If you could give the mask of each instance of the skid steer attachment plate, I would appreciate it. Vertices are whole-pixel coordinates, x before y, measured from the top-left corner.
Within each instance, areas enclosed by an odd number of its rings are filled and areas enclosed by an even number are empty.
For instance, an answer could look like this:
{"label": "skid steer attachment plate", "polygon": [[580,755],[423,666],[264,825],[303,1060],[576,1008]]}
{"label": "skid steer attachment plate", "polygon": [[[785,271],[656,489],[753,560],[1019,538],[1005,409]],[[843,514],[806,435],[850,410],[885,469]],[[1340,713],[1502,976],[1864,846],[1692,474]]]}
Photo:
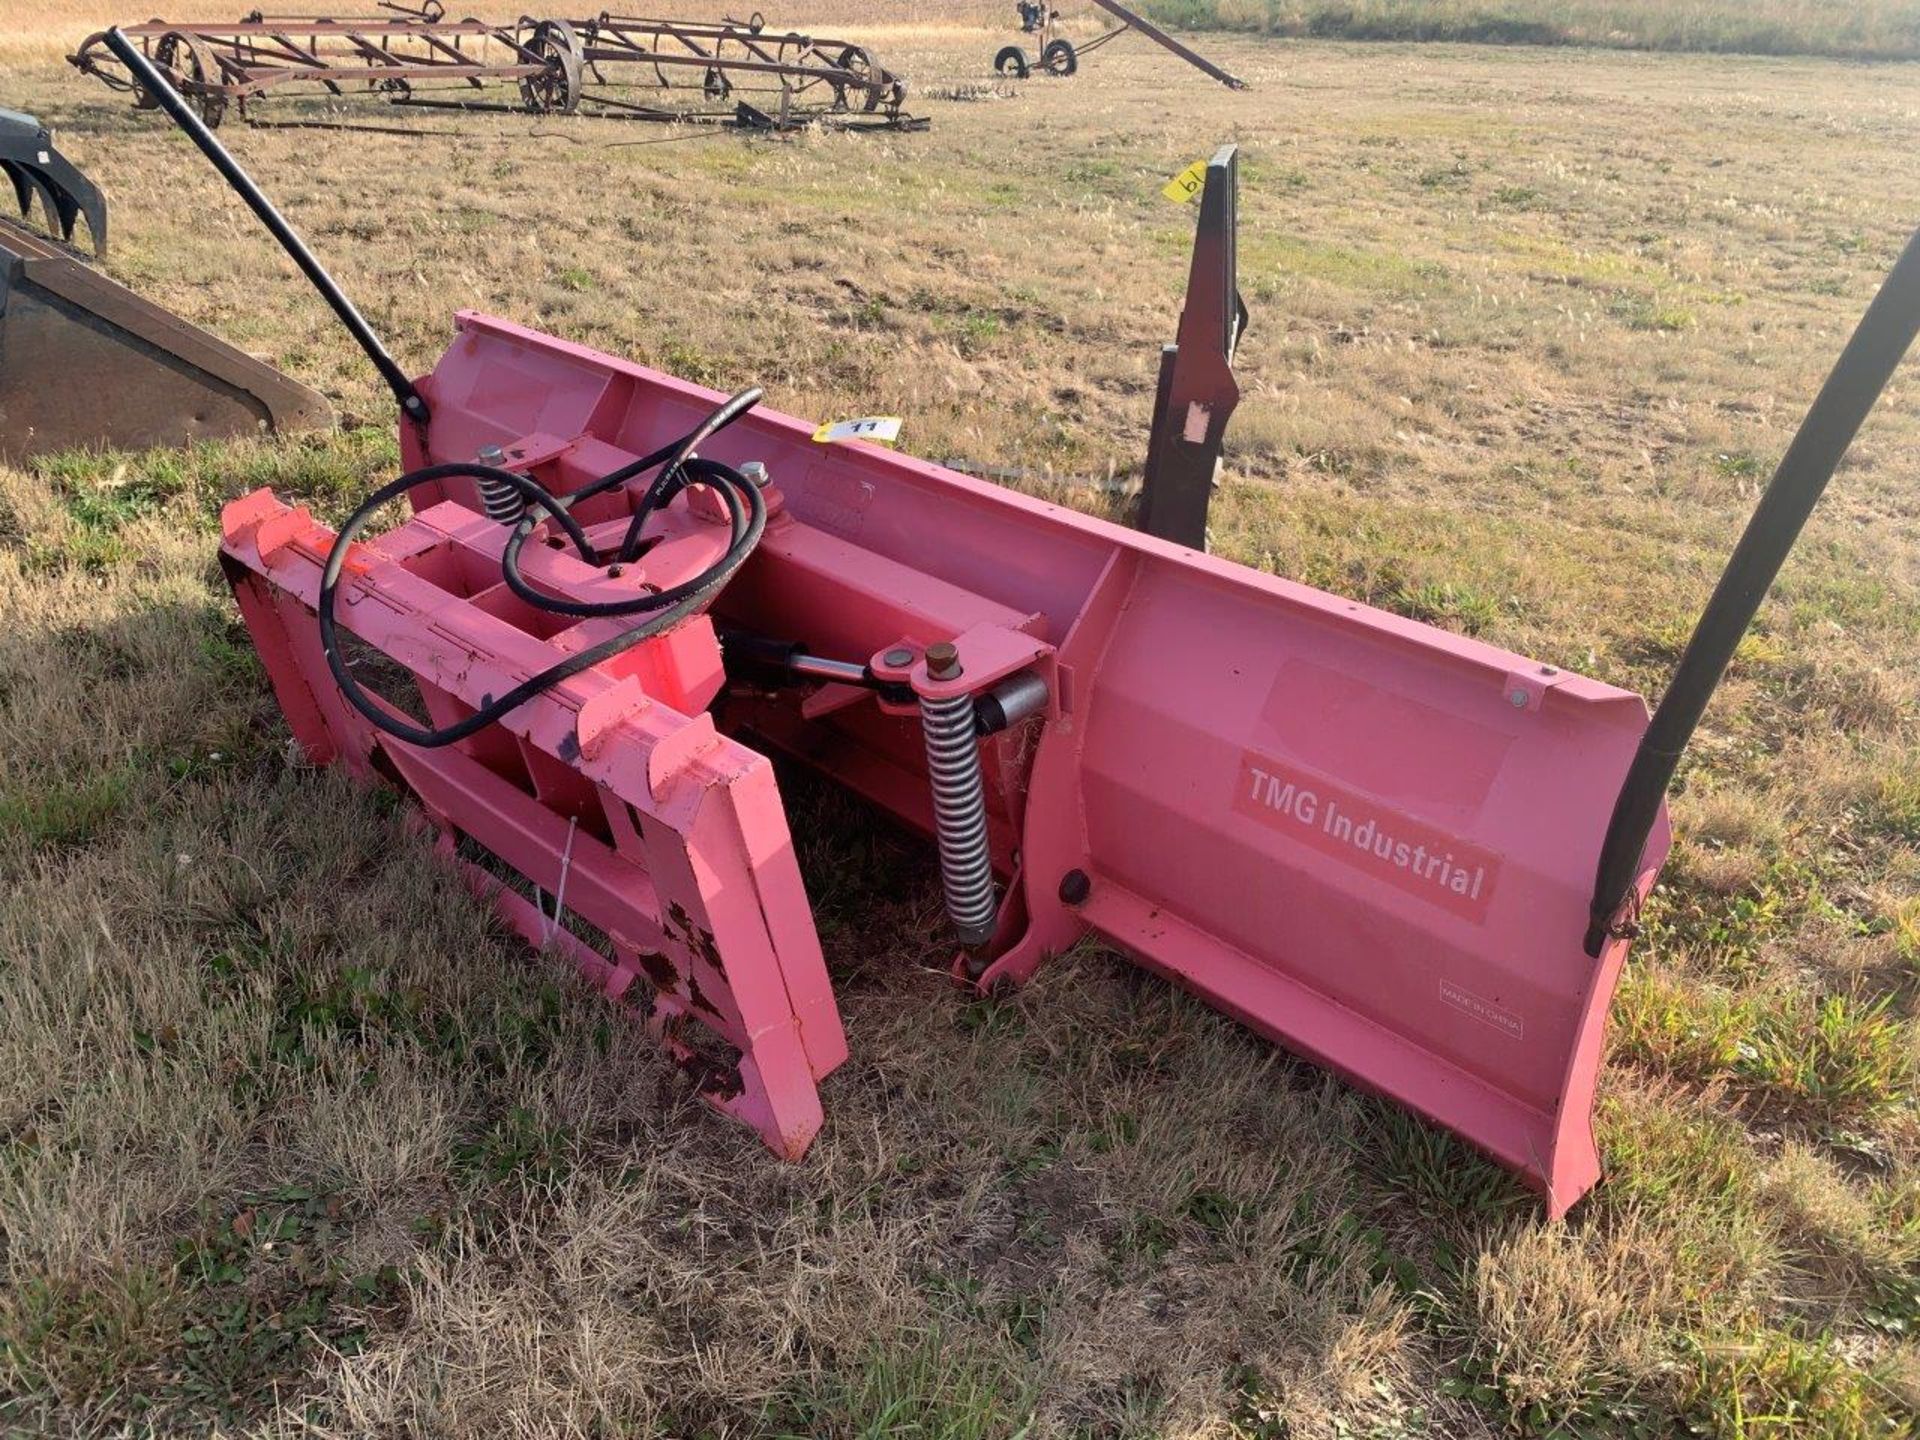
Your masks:
{"label": "skid steer attachment plate", "polygon": [[[804,640],[813,652],[855,659],[951,640],[978,684],[1026,666],[1048,681],[1046,713],[986,745],[995,868],[1010,885],[981,987],[1019,980],[1090,932],[1268,1036],[1446,1125],[1525,1175],[1561,1212],[1598,1176],[1589,1116],[1606,1012],[1626,942],[1591,960],[1581,947],[1600,836],[1647,717],[1640,697],[1505,651],[1149,537],[864,443],[816,444],[812,424],[758,408],[702,448],[718,461],[767,465],[781,509],[759,549],[714,605],[722,624]],[[519,452],[539,482],[562,494],[685,431],[714,405],[714,392],[505,322],[472,314],[422,390],[434,408],[427,440],[405,429],[409,464],[460,458],[496,442]],[[922,829],[931,823],[917,723],[857,694],[830,701],[818,692],[729,703],[721,724],[797,755]],[[415,492],[416,503],[479,505],[468,482]],[[1643,858],[1642,894],[1666,853],[1664,822]]]}
{"label": "skid steer attachment plate", "polygon": [[[755,1127],[776,1153],[797,1160],[822,1123],[816,1083],[847,1054],[769,761],[718,734],[701,708],[718,682],[718,652],[704,617],[555,687],[457,748],[423,749],[390,740],[347,704],[329,673],[317,635],[315,608],[333,532],[260,490],[224,510],[222,564],[293,732],[308,757],[391,783],[414,798],[438,834],[438,849],[525,939],[562,952],[611,998],[629,1001],[709,1103]],[[605,620],[555,631],[497,581],[506,529],[451,503],[428,509],[401,528],[353,550],[339,594],[341,622],[366,647],[357,663],[402,680],[406,700],[440,725],[468,714],[521,679],[601,637]],[[527,564],[535,582],[603,599],[608,584],[574,559],[541,550]],[[697,528],[661,548],[707,546]]]}
{"label": "skid steer attachment plate", "polygon": [[106,278],[53,243],[0,219],[0,460],[71,448],[139,449],[272,431],[324,428],[333,422],[325,397]]}

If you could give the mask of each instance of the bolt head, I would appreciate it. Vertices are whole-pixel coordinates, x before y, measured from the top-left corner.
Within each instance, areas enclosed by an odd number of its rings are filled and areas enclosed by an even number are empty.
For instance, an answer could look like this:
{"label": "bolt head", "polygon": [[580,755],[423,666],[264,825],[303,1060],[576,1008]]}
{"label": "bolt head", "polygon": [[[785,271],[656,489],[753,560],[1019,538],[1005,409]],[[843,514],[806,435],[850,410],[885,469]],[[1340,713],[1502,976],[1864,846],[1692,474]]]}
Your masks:
{"label": "bolt head", "polygon": [[907,667],[913,663],[914,653],[910,649],[899,647],[887,651],[883,657],[883,662],[889,666],[899,668]]}
{"label": "bolt head", "polygon": [[1076,906],[1084,902],[1089,896],[1091,889],[1090,877],[1082,870],[1074,869],[1069,871],[1063,876],[1059,886],[1059,898],[1064,904]]}
{"label": "bolt head", "polygon": [[957,647],[950,643],[940,642],[926,648],[925,655],[929,673],[933,678],[941,680],[956,678],[961,672]]}
{"label": "bolt head", "polygon": [[758,488],[765,488],[770,482],[770,476],[766,465],[759,461],[746,461],[740,467],[741,475]]}
{"label": "bolt head", "polygon": [[1523,709],[1527,706],[1529,697],[1526,691],[1521,689],[1514,689],[1509,696],[1510,702],[1515,709]]}

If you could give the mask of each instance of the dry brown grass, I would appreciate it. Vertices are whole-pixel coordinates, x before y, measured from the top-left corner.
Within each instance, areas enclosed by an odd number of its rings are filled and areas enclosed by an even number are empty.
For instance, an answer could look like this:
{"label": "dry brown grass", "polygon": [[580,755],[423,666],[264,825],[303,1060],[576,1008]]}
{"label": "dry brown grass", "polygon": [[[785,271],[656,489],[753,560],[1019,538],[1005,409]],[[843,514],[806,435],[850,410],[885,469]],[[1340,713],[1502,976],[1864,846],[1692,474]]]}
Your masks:
{"label": "dry brown grass", "polygon": [[[318,385],[375,427],[323,442],[0,471],[0,1420],[64,1433],[861,1435],[1472,1436],[1506,1433],[1891,1436],[1914,1424],[1920,1151],[1912,1014],[1920,979],[1920,791],[1913,677],[1920,662],[1919,390],[1902,375],[1788,569],[1683,778],[1676,862],[1625,990],[1602,1114],[1609,1179],[1568,1226],[1546,1228],[1506,1177],[1105,956],[1078,956],[1008,1003],[963,1005],[934,971],[936,892],[925,851],[795,776],[785,784],[855,1057],[827,1086],[830,1126],[798,1168],[699,1110],[617,1017],[497,931],[374,798],[297,768],[211,565],[217,502],[267,481],[331,510],[391,469],[386,402],[319,306],[179,139],[74,77],[47,51],[0,74],[116,195],[116,275]],[[929,135],[771,142],[526,119],[419,120],[420,137],[236,128],[231,141],[406,357],[426,364],[455,305],[477,305],[720,383],[758,381],[802,415],[901,410],[918,453],[1056,468],[1063,499],[1107,505],[1064,476],[1138,473],[1157,345],[1171,332],[1190,219],[1157,196],[1163,178],[1225,137],[1244,145],[1242,278],[1254,313],[1215,544],[1224,554],[1654,690],[1772,461],[1920,205],[1907,71],[1796,62],[1218,41],[1219,56],[1258,87],[1237,97],[1120,42],[1070,81],[937,108]],[[922,31],[884,46],[924,90],[979,80],[995,38]]]}
{"label": "dry brown grass", "polygon": [[1855,58],[1912,59],[1920,55],[1920,7],[1911,0],[1144,0],[1146,12],[1171,25],[1323,38],[1551,45],[1594,45],[1614,48],[1760,54],[1811,54]]}

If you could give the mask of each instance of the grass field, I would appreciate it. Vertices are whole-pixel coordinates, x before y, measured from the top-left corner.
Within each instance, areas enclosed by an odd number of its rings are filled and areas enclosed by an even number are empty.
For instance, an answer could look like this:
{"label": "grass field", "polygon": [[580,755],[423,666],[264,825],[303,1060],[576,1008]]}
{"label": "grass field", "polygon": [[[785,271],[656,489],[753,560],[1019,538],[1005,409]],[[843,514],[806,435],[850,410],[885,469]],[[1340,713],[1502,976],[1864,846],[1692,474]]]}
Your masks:
{"label": "grass field", "polygon": [[1146,12],[1171,24],[1192,29],[1222,29],[1323,38],[1601,46],[1612,48],[1891,59],[1920,57],[1920,5],[1913,0],[1146,0]]}
{"label": "grass field", "polygon": [[[824,1088],[830,1123],[800,1167],[701,1110],[636,1033],[480,912],[379,799],[298,766],[213,563],[219,503],[263,482],[335,516],[395,466],[388,404],[323,309],[183,141],[57,62],[95,6],[25,17],[0,55],[0,95],[48,120],[116,198],[114,275],[331,393],[348,422],[335,437],[171,455],[57,457],[0,483],[0,1429],[52,1434],[1100,1437],[1905,1436],[1920,1417],[1920,485],[1920,367],[1902,373],[1841,473],[1712,710],[1675,801],[1677,847],[1616,1005],[1600,1111],[1607,1179],[1559,1226],[1503,1173],[1105,955],[1080,954],[1008,1001],[966,1005],[938,973],[938,887],[926,849],[795,776],[784,784],[854,1057]],[[1256,88],[1233,95],[1123,39],[1063,81],[998,96],[978,84],[1004,33],[947,24],[925,6],[873,38],[924,95],[930,134],[767,141],[505,117],[418,119],[416,137],[236,126],[229,139],[405,358],[425,368],[458,306],[478,306],[720,385],[764,382],[776,407],[807,416],[901,412],[916,453],[1055,470],[1050,493],[1097,510],[1112,502],[1070,477],[1138,474],[1159,342],[1172,334],[1192,217],[1159,197],[1165,177],[1227,138],[1244,146],[1241,277],[1253,315],[1214,542],[1221,554],[1656,693],[1741,523],[1875,283],[1920,215],[1920,72],[1826,61],[1207,37],[1208,49]]]}

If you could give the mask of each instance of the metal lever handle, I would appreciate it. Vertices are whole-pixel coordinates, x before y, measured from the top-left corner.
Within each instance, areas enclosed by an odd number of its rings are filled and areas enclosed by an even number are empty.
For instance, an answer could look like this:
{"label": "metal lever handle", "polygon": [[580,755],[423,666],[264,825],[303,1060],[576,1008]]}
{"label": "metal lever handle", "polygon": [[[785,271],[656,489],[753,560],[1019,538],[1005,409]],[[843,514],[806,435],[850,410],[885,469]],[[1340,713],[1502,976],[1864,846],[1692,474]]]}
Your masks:
{"label": "metal lever handle", "polygon": [[423,425],[431,418],[427,402],[335,281],[246,172],[185,103],[165,77],[117,26],[106,31],[105,44],[171,119],[188,136],[251,209],[335,313],[391,389],[404,414]]}
{"label": "metal lever handle", "polygon": [[1643,850],[1674,772],[1728,664],[1831,477],[1920,329],[1920,234],[1910,240],[1840,356],[1773,476],[1698,623],[1634,758],[1617,799],[1600,856],[1585,942],[1586,953],[1597,958],[1632,890]]}

